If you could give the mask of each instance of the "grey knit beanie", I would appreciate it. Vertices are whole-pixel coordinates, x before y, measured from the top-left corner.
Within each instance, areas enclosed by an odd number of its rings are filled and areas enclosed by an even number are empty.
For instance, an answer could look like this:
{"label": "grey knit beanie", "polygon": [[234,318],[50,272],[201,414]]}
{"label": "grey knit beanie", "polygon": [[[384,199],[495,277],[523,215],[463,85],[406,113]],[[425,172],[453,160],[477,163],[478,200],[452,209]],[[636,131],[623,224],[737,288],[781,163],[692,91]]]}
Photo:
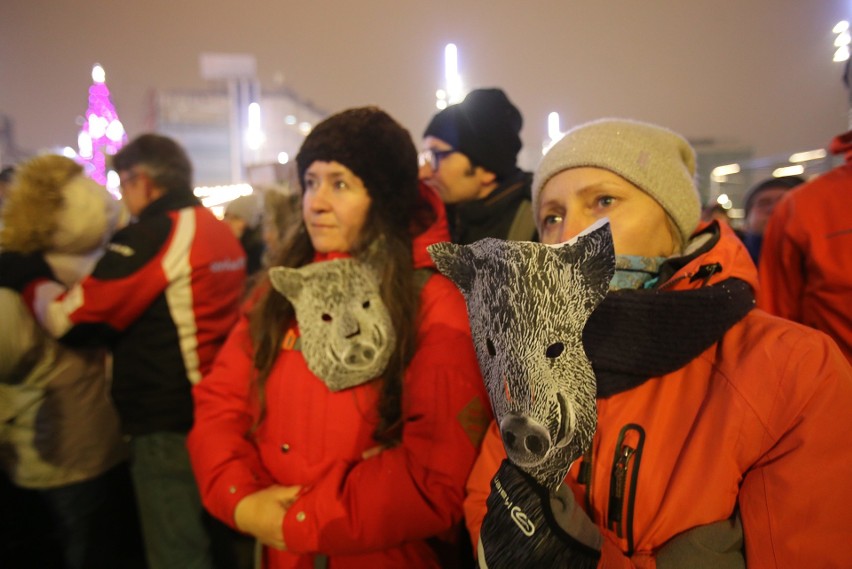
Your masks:
{"label": "grey knit beanie", "polygon": [[540,191],[547,181],[564,170],[579,167],[597,167],[613,172],[644,191],[658,202],[671,218],[681,234],[684,243],[688,242],[700,220],[700,198],[694,181],[695,171],[695,153],[684,137],[662,127],[632,120],[607,118],[586,123],[572,129],[548,151],[539,164],[534,175],[532,189],[534,212],[538,211]]}

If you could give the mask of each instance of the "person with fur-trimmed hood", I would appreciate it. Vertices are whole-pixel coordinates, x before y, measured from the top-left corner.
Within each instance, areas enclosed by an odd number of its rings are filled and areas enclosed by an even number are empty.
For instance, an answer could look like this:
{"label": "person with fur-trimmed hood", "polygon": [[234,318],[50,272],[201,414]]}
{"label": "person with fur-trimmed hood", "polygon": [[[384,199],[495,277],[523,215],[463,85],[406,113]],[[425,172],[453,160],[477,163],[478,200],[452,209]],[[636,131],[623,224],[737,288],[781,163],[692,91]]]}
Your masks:
{"label": "person with fur-trimmed hood", "polygon": [[40,254],[0,253],[0,284],[19,290],[45,329],[67,346],[102,345],[111,350],[113,378],[110,392],[131,450],[131,472],[138,502],[149,569],[210,568],[214,563],[211,541],[186,448],[186,436],[193,422],[192,385],[202,379],[237,318],[245,281],[245,254],[231,231],[193,195],[192,165],[184,149],[172,138],[150,133],[138,136],[118,151],[111,162],[119,177],[122,202],[135,220],[115,234],[90,275],[68,289],[51,278],[55,277]]}
{"label": "person with fur-trimmed hood", "polygon": [[[657,125],[622,119],[604,119],[575,127],[550,149],[537,168],[532,188],[535,219],[543,244],[563,243],[604,217],[609,218],[616,259],[610,290],[583,328],[583,344],[597,381],[597,431],[585,455],[574,463],[558,492],[550,495],[509,466],[497,426],[492,424],[468,484],[465,514],[482,565],[493,569],[549,566],[540,559],[572,558],[578,568],[848,567],[848,507],[852,500],[848,477],[852,448],[846,442],[852,398],[852,371],[835,342],[825,334],[753,308],[758,275],[746,249],[726,224],[699,224],[700,203],[694,182],[695,152],[681,136]],[[516,522],[526,513],[524,524],[499,523],[511,513]],[[504,492],[489,500],[500,481]],[[497,526],[513,536],[490,533]]]}
{"label": "person with fur-trimmed hood", "polygon": [[196,421],[189,438],[190,454],[206,507],[220,519],[264,543],[264,568],[313,567],[322,562],[336,568],[445,566],[447,550],[467,545],[449,540],[460,527],[464,485],[490,415],[473,348],[463,299],[451,282],[436,273],[425,246],[449,238],[443,206],[434,191],[418,183],[416,150],[408,132],[384,111],[374,107],[349,109],[323,120],[307,136],[296,158],[302,190],[301,230],[286,245],[223,348],[211,373],[195,387]]}
{"label": "person with fur-trimmed hood", "polygon": [[[126,467],[127,449],[121,437],[118,416],[108,396],[107,355],[104,349],[71,349],[54,340],[40,328],[18,293],[10,288],[0,288],[0,405],[0,465],[16,485],[39,491],[57,519],[66,568],[104,568],[124,566],[133,553],[124,549],[138,533],[129,477]],[[113,232],[127,221],[127,213],[105,189],[84,175],[82,167],[64,156],[44,155],[20,164],[12,181],[2,214],[3,227],[0,233],[0,250],[22,253],[42,252],[55,277],[69,288],[89,274]],[[136,548],[137,559],[141,559],[141,548]],[[45,520],[45,533],[51,525]]]}

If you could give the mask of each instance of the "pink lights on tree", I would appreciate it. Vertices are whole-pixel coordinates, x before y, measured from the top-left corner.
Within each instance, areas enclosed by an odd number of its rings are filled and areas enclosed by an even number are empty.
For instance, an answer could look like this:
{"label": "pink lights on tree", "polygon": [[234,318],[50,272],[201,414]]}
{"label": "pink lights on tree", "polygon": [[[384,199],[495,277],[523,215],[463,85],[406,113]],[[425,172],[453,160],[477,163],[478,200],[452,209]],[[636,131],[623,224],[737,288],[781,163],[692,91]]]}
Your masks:
{"label": "pink lights on tree", "polygon": [[88,106],[81,131],[78,135],[78,154],[77,161],[84,167],[86,174],[99,183],[106,186],[111,192],[116,193],[117,189],[108,183],[106,156],[115,154],[127,141],[127,136],[110,97],[110,93],[105,81],[105,71],[97,63],[92,70],[93,83],[89,89]]}

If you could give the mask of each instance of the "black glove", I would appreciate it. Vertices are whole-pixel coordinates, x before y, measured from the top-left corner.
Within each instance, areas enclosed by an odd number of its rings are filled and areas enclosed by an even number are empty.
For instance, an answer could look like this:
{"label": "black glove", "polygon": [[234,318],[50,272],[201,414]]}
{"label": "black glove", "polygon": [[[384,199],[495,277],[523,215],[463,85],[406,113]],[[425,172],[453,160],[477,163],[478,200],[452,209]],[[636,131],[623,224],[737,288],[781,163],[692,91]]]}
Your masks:
{"label": "black glove", "polygon": [[487,500],[487,510],[480,532],[479,566],[489,569],[521,569],[525,567],[546,568],[595,568],[599,560],[602,537],[596,526],[575,502],[572,491],[563,484],[554,494],[508,460],[504,460],[491,483],[491,492]]}
{"label": "black glove", "polygon": [[40,252],[27,254],[10,251],[0,252],[0,287],[10,288],[22,293],[26,286],[36,280],[44,278],[54,280],[56,279],[52,270]]}

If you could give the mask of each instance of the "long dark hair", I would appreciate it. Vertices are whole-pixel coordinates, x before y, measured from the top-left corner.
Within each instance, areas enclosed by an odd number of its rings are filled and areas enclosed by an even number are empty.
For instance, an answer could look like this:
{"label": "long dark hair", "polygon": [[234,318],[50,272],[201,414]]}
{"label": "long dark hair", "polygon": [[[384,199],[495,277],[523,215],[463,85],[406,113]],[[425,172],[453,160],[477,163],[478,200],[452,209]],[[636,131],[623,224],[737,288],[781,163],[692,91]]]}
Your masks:
{"label": "long dark hair", "polygon": [[[415,283],[412,256],[412,237],[427,227],[433,214],[430,207],[419,197],[416,150],[407,131],[380,109],[368,107],[345,111],[319,124],[306,139],[297,157],[300,183],[304,181],[304,173],[314,161],[339,161],[363,180],[371,198],[370,209],[358,242],[350,254],[375,264],[370,246],[381,243],[380,294],[389,312],[397,336],[397,344],[381,379],[376,383],[379,393],[374,440],[386,446],[392,446],[401,440],[403,384],[406,369],[416,349],[419,300],[419,289]],[[260,407],[258,424],[265,414],[264,389],[281,348],[285,333],[295,320],[294,307],[284,296],[276,292],[265,278],[259,285],[259,298],[248,317],[254,350],[254,391]],[[277,255],[272,261],[273,266],[299,267],[312,262],[314,251],[302,217]]]}

